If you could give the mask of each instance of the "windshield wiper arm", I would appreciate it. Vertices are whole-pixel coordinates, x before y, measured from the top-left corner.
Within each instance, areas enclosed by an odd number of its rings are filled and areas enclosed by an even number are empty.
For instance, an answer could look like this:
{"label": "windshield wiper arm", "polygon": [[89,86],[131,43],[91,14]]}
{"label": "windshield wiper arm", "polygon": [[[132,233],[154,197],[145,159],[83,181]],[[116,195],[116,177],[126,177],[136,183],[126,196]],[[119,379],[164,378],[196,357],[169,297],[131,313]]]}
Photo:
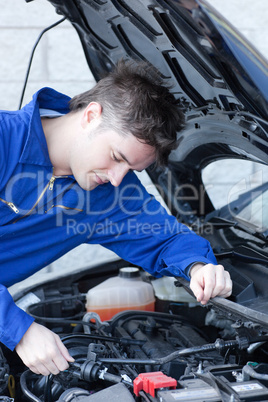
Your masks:
{"label": "windshield wiper arm", "polygon": [[235,228],[243,231],[253,236],[255,236],[262,240],[266,241],[268,237],[268,229],[264,232],[259,232],[255,230],[254,229],[253,225],[248,222],[243,221],[240,219],[236,221],[230,220],[220,216],[218,216],[219,211],[215,211],[207,216],[205,222],[201,225],[205,226],[206,225],[211,225],[216,229],[224,229],[232,227],[236,227]]}
{"label": "windshield wiper arm", "polygon": [[259,252],[248,246],[246,246],[242,245],[232,249],[224,250],[218,253],[215,252],[216,259],[217,258],[226,258],[230,257],[239,259],[247,262],[256,263],[263,263],[268,265],[268,256],[265,255]]}

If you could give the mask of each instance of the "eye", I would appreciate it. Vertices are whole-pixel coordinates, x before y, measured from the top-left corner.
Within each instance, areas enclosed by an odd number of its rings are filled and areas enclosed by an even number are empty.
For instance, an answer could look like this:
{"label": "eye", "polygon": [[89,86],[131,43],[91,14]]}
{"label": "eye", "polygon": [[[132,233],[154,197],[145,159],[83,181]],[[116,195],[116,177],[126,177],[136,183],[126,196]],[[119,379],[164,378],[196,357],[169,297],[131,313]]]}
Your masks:
{"label": "eye", "polygon": [[121,162],[120,161],[115,155],[113,151],[112,154],[112,159],[117,162]]}

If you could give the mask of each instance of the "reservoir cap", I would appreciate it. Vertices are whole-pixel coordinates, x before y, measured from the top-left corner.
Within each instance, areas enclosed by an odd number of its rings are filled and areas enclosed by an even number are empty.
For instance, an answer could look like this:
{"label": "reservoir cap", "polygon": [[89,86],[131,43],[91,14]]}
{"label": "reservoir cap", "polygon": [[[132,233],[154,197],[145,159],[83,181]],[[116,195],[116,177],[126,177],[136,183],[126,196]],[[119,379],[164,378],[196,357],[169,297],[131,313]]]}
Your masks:
{"label": "reservoir cap", "polygon": [[119,270],[119,277],[124,278],[135,278],[140,277],[140,272],[138,268],[132,267],[124,267]]}

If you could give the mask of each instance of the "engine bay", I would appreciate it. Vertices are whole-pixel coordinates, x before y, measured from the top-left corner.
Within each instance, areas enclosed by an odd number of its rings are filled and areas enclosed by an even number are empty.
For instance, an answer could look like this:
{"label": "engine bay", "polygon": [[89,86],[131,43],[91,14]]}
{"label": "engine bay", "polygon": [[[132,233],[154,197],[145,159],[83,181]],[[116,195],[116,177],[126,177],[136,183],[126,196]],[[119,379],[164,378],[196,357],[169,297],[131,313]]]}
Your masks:
{"label": "engine bay", "polygon": [[[48,402],[55,401],[62,402],[127,401],[157,401],[161,402],[180,401],[261,401],[268,400],[268,395],[267,332],[261,325],[235,320],[225,311],[214,309],[212,305],[202,306],[188,295],[176,278],[169,278],[169,288],[163,293],[158,284],[159,279],[152,278],[143,272],[139,272],[138,287],[143,283],[152,287],[155,298],[154,307],[139,309],[124,307],[108,320],[102,320],[96,311],[91,311],[87,303],[88,290],[97,289],[114,277],[119,284],[120,269],[126,267],[125,262],[120,260],[97,267],[92,270],[34,287],[19,295],[16,302],[34,317],[36,321],[57,333],[75,360],[67,370],[57,375],[44,376],[35,374],[25,367],[15,352],[11,352],[3,346],[0,357],[1,401],[23,401]],[[130,287],[135,291],[135,278]],[[105,287],[105,295],[109,293]],[[116,295],[111,300],[117,300]],[[131,268],[136,272],[138,268]]]}

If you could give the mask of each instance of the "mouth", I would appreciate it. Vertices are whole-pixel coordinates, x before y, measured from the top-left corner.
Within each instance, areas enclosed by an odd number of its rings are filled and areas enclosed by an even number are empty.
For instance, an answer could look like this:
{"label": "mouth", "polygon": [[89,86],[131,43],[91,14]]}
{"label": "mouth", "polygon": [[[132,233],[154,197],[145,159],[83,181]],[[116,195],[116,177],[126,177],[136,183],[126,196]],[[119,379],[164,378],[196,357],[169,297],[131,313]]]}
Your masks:
{"label": "mouth", "polygon": [[95,181],[100,185],[105,184],[109,181],[105,180],[102,180],[94,171],[95,175]]}

